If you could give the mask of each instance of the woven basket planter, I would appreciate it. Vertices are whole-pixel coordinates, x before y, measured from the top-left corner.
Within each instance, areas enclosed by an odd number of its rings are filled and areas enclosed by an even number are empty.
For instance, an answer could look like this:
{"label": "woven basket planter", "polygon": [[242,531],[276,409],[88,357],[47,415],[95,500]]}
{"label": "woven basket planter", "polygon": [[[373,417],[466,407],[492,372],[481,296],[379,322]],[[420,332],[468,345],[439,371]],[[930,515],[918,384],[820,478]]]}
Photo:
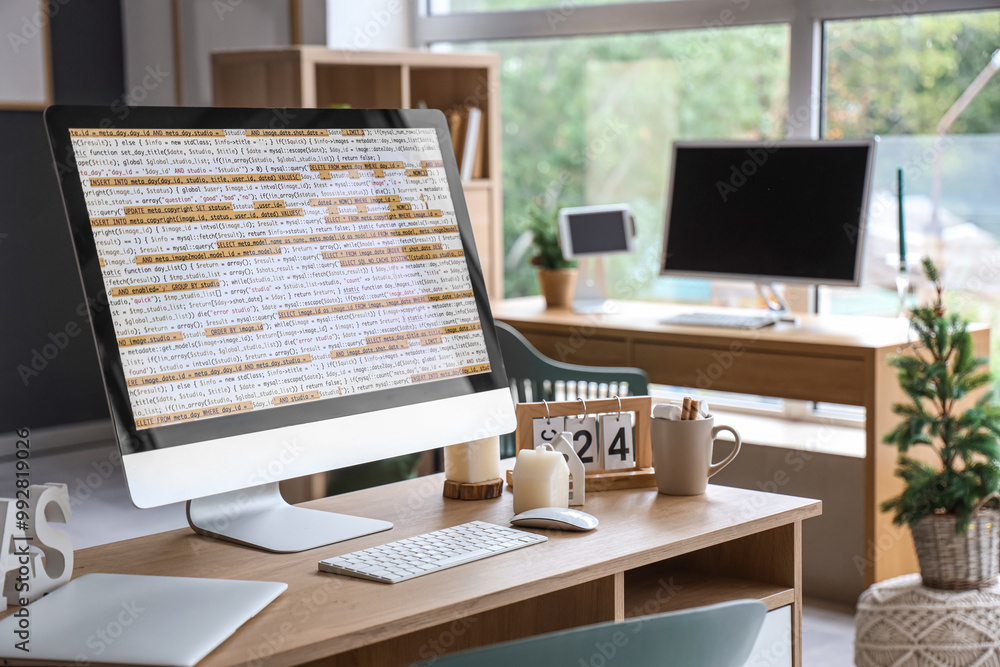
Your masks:
{"label": "woven basket planter", "polygon": [[965,534],[956,534],[956,518],[954,514],[931,514],[911,529],[919,562],[923,585],[929,588],[958,591],[988,588],[998,582],[1000,566],[1000,509],[980,509],[971,517],[968,529]]}

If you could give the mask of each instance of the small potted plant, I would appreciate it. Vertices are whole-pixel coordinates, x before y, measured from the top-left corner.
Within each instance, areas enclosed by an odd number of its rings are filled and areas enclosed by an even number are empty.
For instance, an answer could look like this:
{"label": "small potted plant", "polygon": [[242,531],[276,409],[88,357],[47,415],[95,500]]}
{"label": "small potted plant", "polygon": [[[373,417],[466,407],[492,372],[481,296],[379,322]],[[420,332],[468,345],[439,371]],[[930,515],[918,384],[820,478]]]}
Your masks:
{"label": "small potted plant", "polygon": [[549,308],[569,306],[572,302],[576,284],[577,272],[575,261],[568,260],[563,256],[559,240],[556,213],[544,213],[539,209],[533,209],[528,230],[532,233],[532,245],[535,251],[529,263],[538,268],[539,286]]}
{"label": "small potted plant", "polygon": [[[890,362],[898,371],[899,384],[911,401],[892,406],[903,421],[883,439],[899,448],[897,475],[906,482],[902,494],[883,503],[882,510],[895,512],[894,523],[911,527],[924,586],[950,590],[968,590],[987,587],[998,581],[1000,510],[986,506],[996,498],[1000,481],[1000,451],[997,440],[1000,430],[1000,406],[994,405],[992,391],[987,391],[973,404],[960,412],[956,404],[975,390],[987,386],[991,380],[989,372],[980,369],[989,360],[975,356],[967,322],[956,314],[947,314],[942,300],[943,286],[937,269],[928,257],[922,260],[923,270],[937,292],[933,305],[915,308],[908,317],[919,342],[913,345],[913,355],[891,357]],[[910,449],[919,447],[932,452],[933,465],[911,456]]]}

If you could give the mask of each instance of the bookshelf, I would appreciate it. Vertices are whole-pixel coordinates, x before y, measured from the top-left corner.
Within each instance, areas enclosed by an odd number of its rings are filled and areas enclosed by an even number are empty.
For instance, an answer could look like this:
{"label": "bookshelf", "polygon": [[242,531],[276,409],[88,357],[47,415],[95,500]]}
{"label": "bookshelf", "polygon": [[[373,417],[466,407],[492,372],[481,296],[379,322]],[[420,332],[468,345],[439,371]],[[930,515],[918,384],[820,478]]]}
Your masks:
{"label": "bookshelf", "polygon": [[464,187],[478,253],[491,300],[503,298],[502,185],[500,173],[499,55],[490,53],[435,53],[420,51],[368,51],[338,50],[315,46],[302,46],[251,50],[216,51],[212,55],[213,97],[215,106],[280,107],[325,107],[344,103],[354,108],[417,108],[421,102],[446,113],[457,105],[473,105],[481,108],[484,133],[482,177],[465,182]]}

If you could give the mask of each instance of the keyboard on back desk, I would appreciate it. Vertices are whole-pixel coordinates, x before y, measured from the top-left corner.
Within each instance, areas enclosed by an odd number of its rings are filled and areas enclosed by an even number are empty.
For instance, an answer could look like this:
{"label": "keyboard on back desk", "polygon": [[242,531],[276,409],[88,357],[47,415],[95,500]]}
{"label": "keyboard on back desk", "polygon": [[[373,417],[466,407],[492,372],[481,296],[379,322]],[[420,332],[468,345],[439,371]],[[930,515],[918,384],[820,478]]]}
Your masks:
{"label": "keyboard on back desk", "polygon": [[661,324],[723,327],[730,328],[755,329],[773,325],[778,319],[772,315],[742,315],[718,313],[685,313],[662,320]]}

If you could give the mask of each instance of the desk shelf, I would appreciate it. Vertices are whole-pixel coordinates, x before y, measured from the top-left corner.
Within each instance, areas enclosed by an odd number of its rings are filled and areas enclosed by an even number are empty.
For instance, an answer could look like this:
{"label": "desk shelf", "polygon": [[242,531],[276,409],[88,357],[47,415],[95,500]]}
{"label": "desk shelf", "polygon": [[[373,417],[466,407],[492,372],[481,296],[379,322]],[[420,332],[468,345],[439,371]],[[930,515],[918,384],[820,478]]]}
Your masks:
{"label": "desk shelf", "polygon": [[624,572],[624,618],[689,608],[741,599],[758,599],[765,603],[769,611],[794,603],[795,592],[793,588],[746,578],[705,573],[679,566],[670,560]]}

